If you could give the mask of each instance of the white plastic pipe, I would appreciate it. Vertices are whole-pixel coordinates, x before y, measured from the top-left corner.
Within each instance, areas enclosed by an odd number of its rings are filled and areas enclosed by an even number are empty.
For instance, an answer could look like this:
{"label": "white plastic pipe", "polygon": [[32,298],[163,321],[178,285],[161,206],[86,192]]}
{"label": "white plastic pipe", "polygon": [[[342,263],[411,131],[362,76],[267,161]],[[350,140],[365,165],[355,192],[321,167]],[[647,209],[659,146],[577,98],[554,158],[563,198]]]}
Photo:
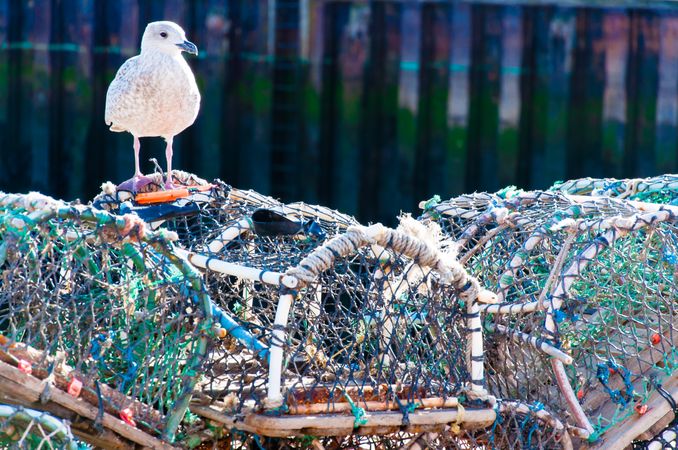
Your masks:
{"label": "white plastic pipe", "polygon": [[550,356],[559,360],[567,365],[571,365],[573,362],[573,358],[559,349],[534,336],[531,336],[518,330],[514,330],[502,325],[492,326],[499,332],[520,340],[531,345],[535,348],[542,351]]}
{"label": "white plastic pipe", "polygon": [[177,248],[176,253],[182,257],[186,258],[190,263],[197,267],[254,281],[260,281],[264,283],[278,286],[282,284],[286,287],[293,289],[297,287],[298,281],[295,277],[289,276],[282,273],[257,269],[257,268],[243,266],[192,252]]}
{"label": "white plastic pipe", "polygon": [[250,218],[243,218],[236,224],[227,228],[214,240],[208,244],[208,250],[212,253],[217,253],[222,250],[224,246],[225,246],[243,233],[253,228]]}
{"label": "white plastic pipe", "polygon": [[479,305],[480,311],[485,313],[506,314],[515,314],[530,313],[543,308],[537,300],[532,302],[505,304],[487,304]]}
{"label": "white plastic pipe", "polygon": [[468,328],[471,333],[470,339],[471,345],[471,390],[481,395],[485,395],[487,393],[484,382],[484,369],[483,346],[482,326],[479,306],[476,302],[476,298],[471,301],[470,300],[467,307],[468,319]]}
{"label": "white plastic pipe", "polygon": [[293,294],[282,294],[280,297],[274,322],[274,328],[272,332],[272,337],[270,349],[269,370],[268,393],[266,404],[266,408],[276,408],[282,405],[283,399],[281,390],[283,355],[283,348],[286,338],[285,329],[287,325],[289,313],[293,300]]}

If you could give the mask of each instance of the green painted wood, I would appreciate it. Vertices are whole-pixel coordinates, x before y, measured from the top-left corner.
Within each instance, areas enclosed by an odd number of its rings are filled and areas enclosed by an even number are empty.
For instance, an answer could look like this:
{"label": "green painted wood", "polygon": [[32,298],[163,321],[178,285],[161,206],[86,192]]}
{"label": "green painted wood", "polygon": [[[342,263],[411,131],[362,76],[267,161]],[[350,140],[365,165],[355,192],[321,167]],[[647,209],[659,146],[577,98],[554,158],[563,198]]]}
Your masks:
{"label": "green painted wood", "polygon": [[400,164],[396,146],[397,140],[398,83],[401,47],[397,45],[398,40],[408,38],[401,34],[401,19],[402,11],[399,4],[381,2],[373,5],[370,16],[369,27],[370,40],[363,84],[370,87],[364,93],[362,100],[362,109],[364,113],[362,124],[358,172],[360,184],[359,207],[359,215],[369,215],[380,221],[387,221],[392,213],[388,204],[403,198]]}
{"label": "green painted wood", "polygon": [[603,42],[602,29],[599,25],[604,11],[592,8],[583,8],[576,12],[576,35],[572,57],[572,72],[570,78],[570,94],[568,108],[568,125],[567,170],[566,174],[567,178],[592,177],[602,177],[605,173],[602,155],[602,121],[605,72],[605,47],[599,44]]}
{"label": "green painted wood", "polygon": [[448,99],[446,111],[446,118],[448,129],[446,145],[446,164],[444,169],[447,179],[449,192],[440,192],[441,197],[448,197],[459,192],[466,192],[469,188],[467,183],[468,145],[469,96],[471,44],[471,37],[469,26],[471,22],[471,3],[459,2],[452,5],[452,20],[450,34],[450,44],[451,48]]}
{"label": "green painted wood", "polygon": [[[423,32],[420,39],[419,99],[418,106],[418,131],[417,154],[415,171],[414,203],[424,198],[429,198],[439,192],[449,192],[448,177],[446,167],[447,115],[449,70],[450,66],[450,53],[449,44],[451,9],[449,4],[422,4],[421,21],[421,28],[430,32]],[[415,208],[415,204],[408,208]]]}

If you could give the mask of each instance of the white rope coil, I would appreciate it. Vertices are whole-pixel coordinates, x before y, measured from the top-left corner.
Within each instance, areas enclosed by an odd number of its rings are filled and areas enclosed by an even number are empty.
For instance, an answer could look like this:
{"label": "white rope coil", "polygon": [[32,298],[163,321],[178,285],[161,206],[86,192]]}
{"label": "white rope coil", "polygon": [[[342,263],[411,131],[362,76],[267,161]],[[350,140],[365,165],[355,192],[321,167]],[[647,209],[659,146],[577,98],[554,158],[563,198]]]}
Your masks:
{"label": "white rope coil", "polygon": [[294,277],[306,284],[311,283],[323,272],[331,268],[336,258],[347,256],[356,252],[363,246],[376,244],[385,248],[389,248],[414,260],[418,265],[436,270],[444,283],[449,284],[461,290],[460,297],[469,300],[478,298],[482,301],[493,302],[493,294],[482,289],[477,279],[469,275],[461,264],[457,261],[445,256],[436,248],[422,240],[399,231],[377,224],[369,227],[359,226],[349,227],[345,233],[332,239],[306,257],[295,267],[289,269],[286,274]]}

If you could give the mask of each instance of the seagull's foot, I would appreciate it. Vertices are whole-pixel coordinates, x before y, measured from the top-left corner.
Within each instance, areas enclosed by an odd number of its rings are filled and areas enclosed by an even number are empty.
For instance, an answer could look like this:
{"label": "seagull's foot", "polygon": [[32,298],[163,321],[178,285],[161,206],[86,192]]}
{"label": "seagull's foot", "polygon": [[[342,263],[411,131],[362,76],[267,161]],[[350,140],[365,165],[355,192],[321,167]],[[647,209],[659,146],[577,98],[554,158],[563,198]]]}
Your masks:
{"label": "seagull's foot", "polygon": [[136,194],[143,188],[153,182],[152,178],[142,175],[136,175],[132,178],[118,185],[117,190],[122,190],[131,192]]}
{"label": "seagull's foot", "polygon": [[172,181],[168,179],[165,183],[164,186],[166,190],[171,190],[177,188],[177,186],[173,184],[173,182]]}
{"label": "seagull's foot", "polygon": [[167,176],[164,186],[166,190],[170,190],[175,189],[182,186],[178,186],[173,183],[173,176],[169,175],[171,176]]}

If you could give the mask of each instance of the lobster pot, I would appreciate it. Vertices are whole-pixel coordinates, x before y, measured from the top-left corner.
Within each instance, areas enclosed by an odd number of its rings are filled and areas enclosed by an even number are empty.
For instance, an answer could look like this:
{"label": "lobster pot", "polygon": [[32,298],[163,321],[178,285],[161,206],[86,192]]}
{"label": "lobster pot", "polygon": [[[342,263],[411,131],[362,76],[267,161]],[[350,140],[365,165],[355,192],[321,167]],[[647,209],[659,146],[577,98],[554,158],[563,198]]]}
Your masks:
{"label": "lobster pot", "polygon": [[[641,204],[609,197],[578,197],[555,192],[518,193],[501,196],[475,194],[479,198],[492,198],[487,207],[464,198],[451,200],[432,207],[420,220],[440,222],[445,233],[453,233],[459,245],[460,260],[496,292],[501,304],[480,306],[488,332],[484,335],[489,392],[499,397],[544,405],[546,409],[578,429],[577,434],[585,438],[620,440],[618,432],[640,417],[656,395],[656,386],[674,380],[673,304],[677,294],[675,285],[676,261],[676,207],[655,204]],[[634,429],[638,434],[654,424],[638,424]],[[623,436],[627,445],[635,436]]]}
{"label": "lobster pot", "polygon": [[[151,434],[162,434],[171,439],[188,405],[190,392],[207,349],[207,338],[202,329],[210,326],[208,302],[200,280],[192,268],[171,252],[172,246],[159,234],[143,235],[138,227],[141,223],[130,217],[115,216],[89,207],[67,205],[35,194],[16,196],[2,194],[0,201],[3,205],[0,228],[0,358],[6,364],[40,379],[49,378],[56,389],[72,392],[103,411],[126,420]],[[10,384],[0,382],[0,391],[5,387],[11,390]]]}
{"label": "lobster pot", "polygon": [[[419,425],[440,426],[454,420],[462,400],[472,411],[458,420],[471,429],[490,425],[496,414],[488,405],[483,385],[481,330],[474,314],[479,286],[456,264],[453,276],[436,249],[413,236],[379,226],[354,227],[310,247],[305,236],[253,237],[250,248],[261,251],[263,240],[280,248],[289,259],[289,267],[280,271],[266,264],[270,258],[266,253],[231,262],[190,253],[187,258],[198,266],[203,263],[210,288],[221,293],[218,300],[224,314],[235,321],[226,338],[212,352],[201,390],[221,413],[244,416],[247,427],[264,436],[325,435],[352,435],[357,429],[380,434],[396,432],[426,409],[429,414],[419,420]],[[245,266],[255,260],[266,268]],[[197,407],[200,414],[214,415]]]}
{"label": "lobster pot", "polygon": [[427,205],[427,209],[420,221],[439,225],[444,236],[454,241],[461,261],[471,273],[477,276],[497,294],[500,303],[495,305],[479,305],[489,332],[485,334],[488,386],[492,394],[498,397],[548,405],[553,411],[564,412],[567,408],[555,383],[539,387],[530,381],[535,378],[551,377],[551,355],[534,345],[527,344],[521,335],[516,335],[513,331],[529,330],[543,325],[546,316],[544,302],[556,272],[592,239],[591,233],[571,233],[566,226],[578,220],[595,219],[623,214],[630,215],[638,210],[625,202],[588,198],[578,200],[558,192],[504,190],[496,194],[482,193],[462,196],[434,205]]}
{"label": "lobster pot", "polygon": [[655,203],[676,205],[678,198],[678,175],[672,174],[658,176],[641,179],[619,179],[607,178],[603,179],[585,178],[556,183],[549,190],[557,191],[569,194],[580,195],[606,196]]}

